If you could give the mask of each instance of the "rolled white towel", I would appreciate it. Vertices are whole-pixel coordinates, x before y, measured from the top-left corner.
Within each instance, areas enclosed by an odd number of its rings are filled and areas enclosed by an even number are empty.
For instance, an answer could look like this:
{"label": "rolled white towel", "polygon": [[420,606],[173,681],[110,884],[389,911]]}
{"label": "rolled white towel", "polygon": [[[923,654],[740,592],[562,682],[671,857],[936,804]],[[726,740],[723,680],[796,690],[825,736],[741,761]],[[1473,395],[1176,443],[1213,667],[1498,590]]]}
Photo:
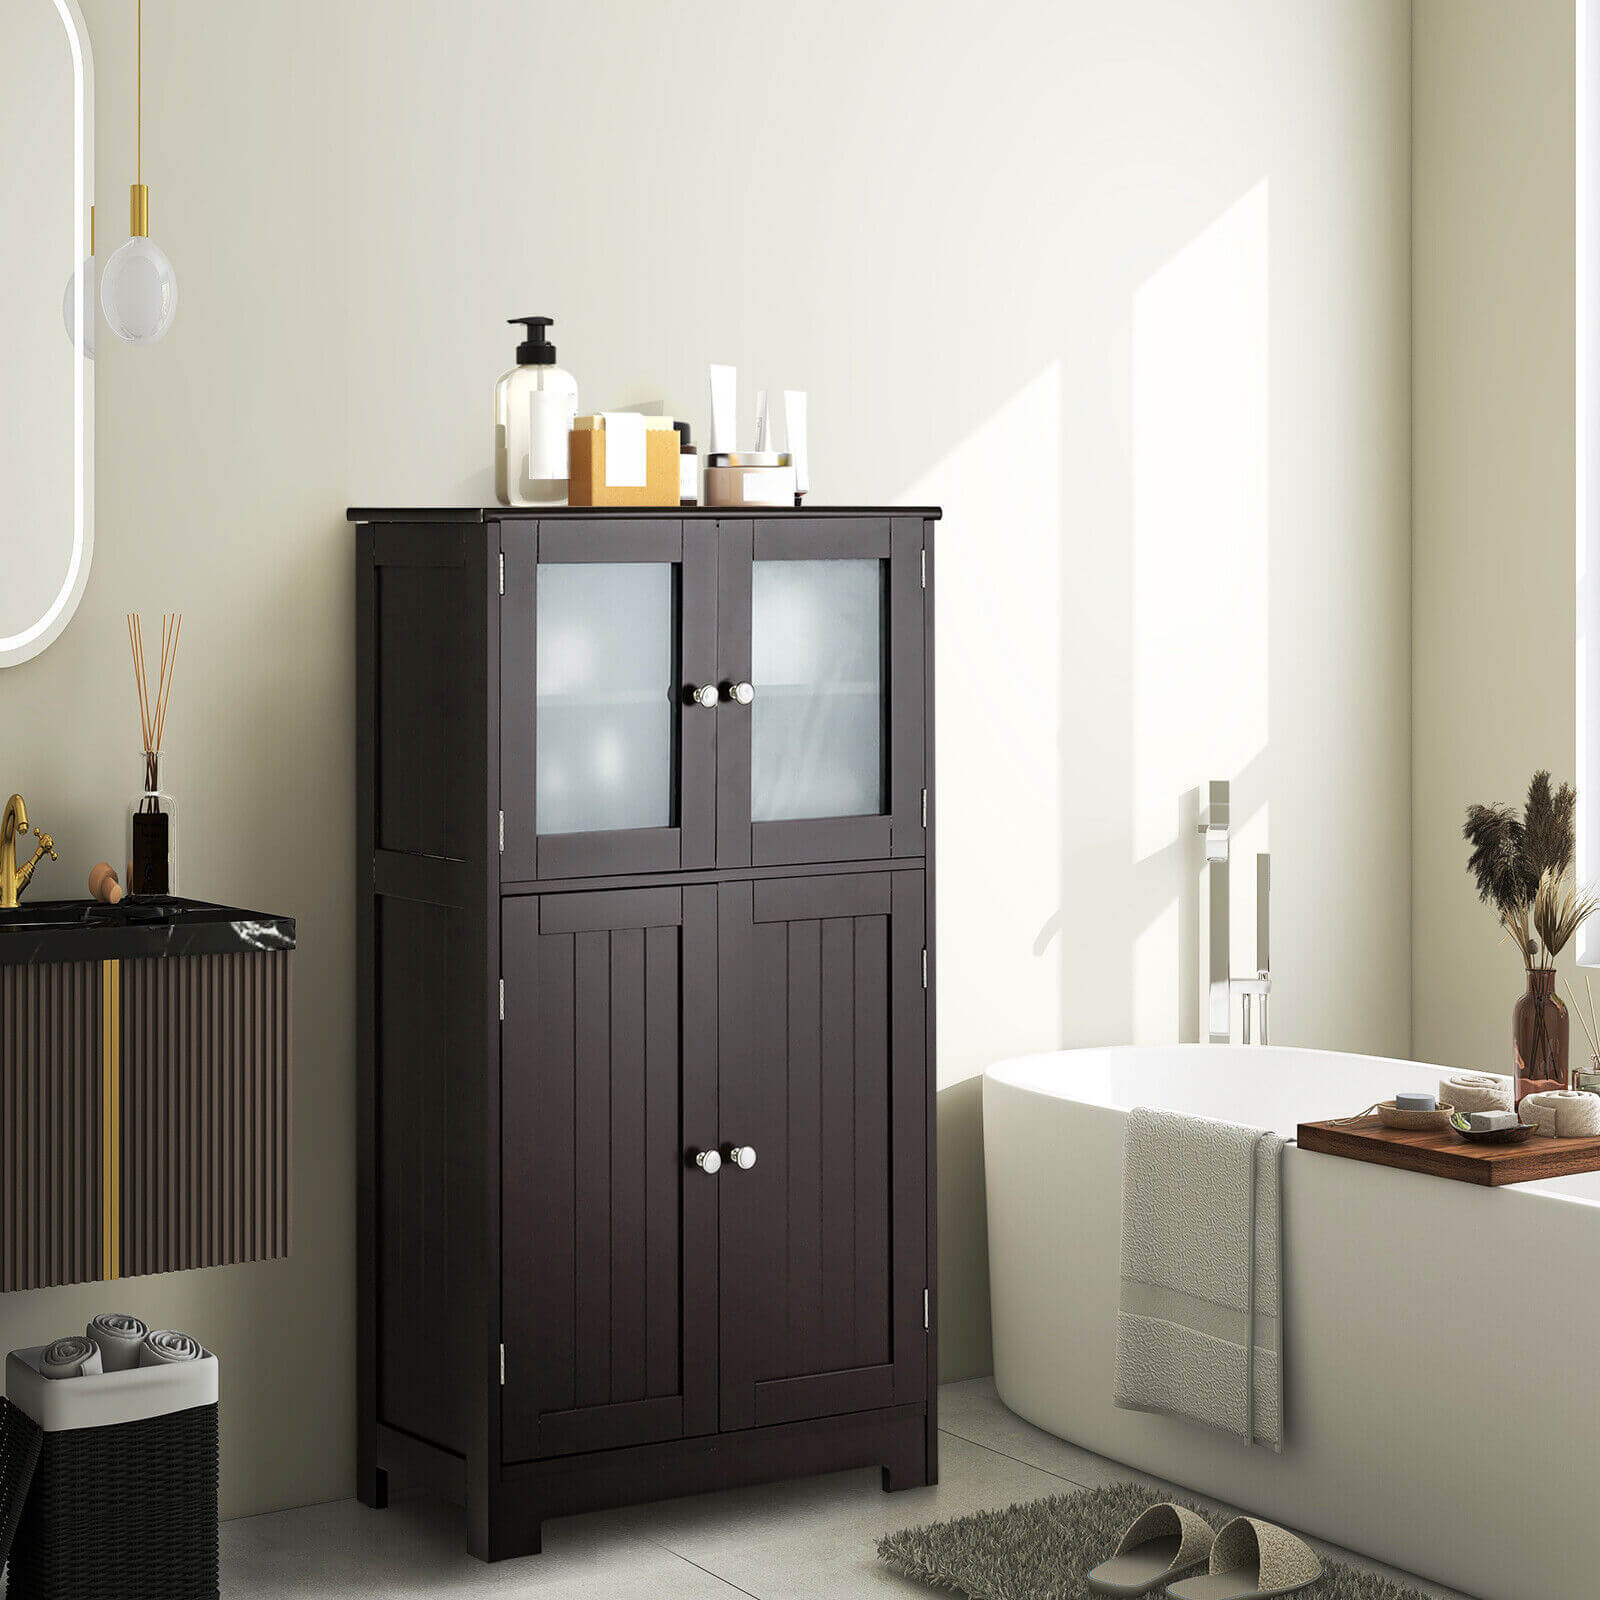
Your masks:
{"label": "rolled white towel", "polygon": [[199,1360],[204,1352],[198,1342],[185,1333],[172,1330],[157,1330],[148,1334],[140,1348],[139,1365],[144,1368]]}
{"label": "rolled white towel", "polygon": [[1441,1078],[1438,1098],[1441,1103],[1452,1105],[1463,1114],[1475,1111],[1510,1110],[1514,1108],[1514,1082],[1510,1077],[1478,1072],[1461,1072]]}
{"label": "rolled white towel", "polygon": [[44,1348],[40,1358],[40,1368],[45,1377],[51,1379],[67,1379],[102,1373],[103,1369],[100,1349],[90,1338],[74,1335],[58,1339]]}
{"label": "rolled white towel", "polygon": [[140,1349],[149,1332],[147,1325],[135,1317],[121,1313],[103,1313],[94,1317],[87,1326],[86,1335],[99,1348],[104,1372],[129,1370],[140,1365]]}
{"label": "rolled white towel", "polygon": [[1552,1091],[1528,1095],[1523,1099],[1520,1109],[1521,1121],[1536,1126],[1542,1135],[1566,1138],[1600,1136],[1600,1096],[1582,1091]]}

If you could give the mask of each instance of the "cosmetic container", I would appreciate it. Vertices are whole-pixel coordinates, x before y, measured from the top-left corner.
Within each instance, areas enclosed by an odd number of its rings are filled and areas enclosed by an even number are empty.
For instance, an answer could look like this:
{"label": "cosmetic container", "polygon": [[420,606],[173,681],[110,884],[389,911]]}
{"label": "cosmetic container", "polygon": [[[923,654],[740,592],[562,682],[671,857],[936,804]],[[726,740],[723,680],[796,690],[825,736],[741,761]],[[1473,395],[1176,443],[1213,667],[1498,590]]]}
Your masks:
{"label": "cosmetic container", "polygon": [[713,453],[708,456],[705,480],[705,505],[720,507],[769,506],[793,506],[795,498],[795,476],[792,458],[787,452],[750,451]]}
{"label": "cosmetic container", "polygon": [[569,504],[576,506],[674,506],[680,502],[680,443],[671,418],[632,412],[609,412],[576,418],[569,439]]}
{"label": "cosmetic container", "polygon": [[679,436],[680,446],[679,469],[679,503],[683,506],[693,506],[699,502],[699,457],[697,448],[691,443],[690,426],[686,421],[675,421],[674,427]]}

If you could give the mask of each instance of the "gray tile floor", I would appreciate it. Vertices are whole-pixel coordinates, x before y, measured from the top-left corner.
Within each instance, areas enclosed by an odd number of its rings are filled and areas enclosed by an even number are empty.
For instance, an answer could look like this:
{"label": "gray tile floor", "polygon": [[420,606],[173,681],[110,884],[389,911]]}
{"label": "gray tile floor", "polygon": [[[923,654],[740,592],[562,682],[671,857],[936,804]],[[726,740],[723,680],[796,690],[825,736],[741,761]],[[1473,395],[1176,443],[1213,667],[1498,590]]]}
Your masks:
{"label": "gray tile floor", "polygon": [[[464,1555],[461,1512],[430,1501],[399,1501],[381,1514],[347,1501],[229,1522],[222,1532],[223,1593],[233,1600],[439,1596],[560,1596],[564,1600],[723,1600],[741,1594],[760,1600],[887,1595],[928,1597],[932,1592],[886,1571],[874,1556],[877,1537],[897,1528],[1140,1475],[1040,1431],[1005,1410],[988,1378],[944,1386],[941,1396],[941,1483],[934,1488],[884,1495],[875,1469],[556,1520],[545,1525],[543,1555],[489,1567]],[[1399,1574],[1331,1546],[1324,1552],[1398,1578]],[[1466,1600],[1453,1591],[1418,1583],[1435,1600]]]}

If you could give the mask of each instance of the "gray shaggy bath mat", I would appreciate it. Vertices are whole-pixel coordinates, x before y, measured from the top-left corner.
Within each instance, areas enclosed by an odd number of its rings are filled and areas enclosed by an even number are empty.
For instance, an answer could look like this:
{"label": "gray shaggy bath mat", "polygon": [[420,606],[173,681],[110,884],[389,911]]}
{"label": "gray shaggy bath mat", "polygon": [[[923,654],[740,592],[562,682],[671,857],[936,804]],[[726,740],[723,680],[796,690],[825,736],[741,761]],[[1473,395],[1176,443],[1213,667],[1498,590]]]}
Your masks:
{"label": "gray shaggy bath mat", "polygon": [[[878,1554],[890,1567],[921,1582],[977,1600],[1091,1600],[1083,1574],[1112,1554],[1121,1535],[1142,1511],[1165,1498],[1140,1484],[1122,1484],[1048,1498],[898,1532],[879,1540]],[[1302,1592],[1311,1600],[1427,1600],[1420,1592],[1336,1562],[1326,1561],[1323,1578]],[[1184,1498],[1180,1502],[1221,1526],[1215,1509]]]}

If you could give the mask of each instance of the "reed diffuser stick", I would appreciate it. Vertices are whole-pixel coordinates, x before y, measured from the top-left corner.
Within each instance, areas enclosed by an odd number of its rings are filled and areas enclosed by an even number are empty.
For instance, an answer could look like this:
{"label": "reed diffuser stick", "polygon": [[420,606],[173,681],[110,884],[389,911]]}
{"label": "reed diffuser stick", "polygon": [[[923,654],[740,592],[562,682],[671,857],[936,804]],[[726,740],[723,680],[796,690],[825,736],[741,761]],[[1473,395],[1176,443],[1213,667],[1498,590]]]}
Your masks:
{"label": "reed diffuser stick", "polygon": [[141,616],[137,613],[127,613],[126,617],[140,714],[142,748],[145,758],[147,790],[154,791],[157,782],[158,768],[182,622],[182,614],[163,614],[158,678],[153,695],[149,686]]}

